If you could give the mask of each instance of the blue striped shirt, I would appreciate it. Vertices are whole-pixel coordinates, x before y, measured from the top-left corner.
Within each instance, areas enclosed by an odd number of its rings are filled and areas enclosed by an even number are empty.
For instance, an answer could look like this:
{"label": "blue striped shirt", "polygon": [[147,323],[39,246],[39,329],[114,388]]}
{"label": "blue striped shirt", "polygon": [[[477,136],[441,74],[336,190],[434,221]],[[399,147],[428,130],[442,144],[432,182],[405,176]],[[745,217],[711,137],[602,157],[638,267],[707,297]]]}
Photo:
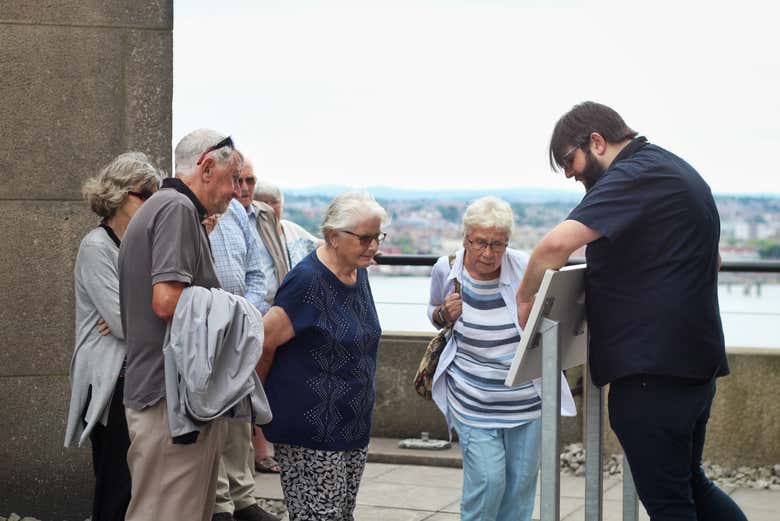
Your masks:
{"label": "blue striped shirt", "polygon": [[252,232],[246,211],[237,199],[233,199],[225,213],[221,215],[213,231],[209,236],[217,274],[223,289],[229,292],[246,298],[263,313],[264,296],[266,292],[264,275],[261,268],[259,247]]}
{"label": "blue striped shirt", "polygon": [[487,281],[473,280],[464,269],[462,277],[462,313],[455,325],[453,333],[457,348],[454,360],[447,370],[447,394],[450,411],[461,423],[484,428],[508,428],[520,425],[541,415],[541,400],[531,382],[511,388],[503,385],[520,339],[509,310],[500,293],[498,279]]}

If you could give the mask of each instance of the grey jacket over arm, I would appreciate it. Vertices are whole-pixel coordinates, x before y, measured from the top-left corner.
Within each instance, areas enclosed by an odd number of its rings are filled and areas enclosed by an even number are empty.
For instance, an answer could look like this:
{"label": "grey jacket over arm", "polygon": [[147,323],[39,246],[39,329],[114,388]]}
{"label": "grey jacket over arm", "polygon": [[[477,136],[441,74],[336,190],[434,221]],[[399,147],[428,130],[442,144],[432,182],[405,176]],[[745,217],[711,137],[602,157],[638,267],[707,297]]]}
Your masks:
{"label": "grey jacket over arm", "polygon": [[183,290],[168,329],[164,349],[165,387],[170,431],[173,438],[199,431],[199,425],[216,419],[228,413],[235,417],[255,417],[255,424],[262,425],[271,421],[271,412],[261,383],[255,371],[262,351],[263,323],[261,313],[246,299],[217,288],[209,289],[191,285]]}

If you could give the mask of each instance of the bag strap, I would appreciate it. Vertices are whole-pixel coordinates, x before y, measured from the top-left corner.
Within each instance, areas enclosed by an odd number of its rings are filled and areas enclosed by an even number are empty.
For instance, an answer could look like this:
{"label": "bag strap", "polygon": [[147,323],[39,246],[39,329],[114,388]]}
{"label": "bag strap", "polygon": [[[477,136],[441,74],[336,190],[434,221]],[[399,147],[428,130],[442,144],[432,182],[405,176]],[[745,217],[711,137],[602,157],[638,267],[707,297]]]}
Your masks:
{"label": "bag strap", "polygon": [[[455,293],[460,293],[461,291],[461,286],[459,281],[456,277],[453,281],[454,283],[454,287]],[[456,254],[454,253],[449,255],[448,260],[449,258],[449,264],[451,270],[452,268]]]}

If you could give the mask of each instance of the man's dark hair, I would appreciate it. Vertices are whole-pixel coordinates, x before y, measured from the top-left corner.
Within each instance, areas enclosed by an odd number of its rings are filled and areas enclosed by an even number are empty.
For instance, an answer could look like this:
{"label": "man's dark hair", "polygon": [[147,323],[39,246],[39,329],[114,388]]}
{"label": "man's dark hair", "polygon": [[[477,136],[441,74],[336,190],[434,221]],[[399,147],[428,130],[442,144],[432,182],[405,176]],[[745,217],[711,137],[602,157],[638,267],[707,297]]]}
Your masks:
{"label": "man's dark hair", "polygon": [[575,106],[559,119],[554,128],[549,147],[549,157],[551,168],[556,169],[561,167],[563,161],[562,156],[566,152],[565,147],[575,146],[582,147],[588,143],[592,132],[597,132],[609,143],[617,143],[636,137],[637,132],[628,127],[620,115],[613,109],[605,105],[590,101],[586,101]]}

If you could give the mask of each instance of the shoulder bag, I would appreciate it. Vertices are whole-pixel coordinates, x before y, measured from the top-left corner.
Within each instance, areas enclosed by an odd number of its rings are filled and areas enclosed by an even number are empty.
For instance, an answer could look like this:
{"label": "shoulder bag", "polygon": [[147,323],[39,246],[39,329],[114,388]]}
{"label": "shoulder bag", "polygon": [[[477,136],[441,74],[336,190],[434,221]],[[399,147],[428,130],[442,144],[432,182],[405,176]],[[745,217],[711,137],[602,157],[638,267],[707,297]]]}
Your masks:
{"label": "shoulder bag", "polygon": [[[433,379],[440,357],[452,334],[453,322],[444,326],[429,343],[427,346],[414,379],[415,391],[422,397],[428,400],[432,400],[432,387]],[[454,281],[455,289],[455,293],[460,293],[460,283],[456,278]],[[450,255],[449,260],[451,269],[455,255]]]}

